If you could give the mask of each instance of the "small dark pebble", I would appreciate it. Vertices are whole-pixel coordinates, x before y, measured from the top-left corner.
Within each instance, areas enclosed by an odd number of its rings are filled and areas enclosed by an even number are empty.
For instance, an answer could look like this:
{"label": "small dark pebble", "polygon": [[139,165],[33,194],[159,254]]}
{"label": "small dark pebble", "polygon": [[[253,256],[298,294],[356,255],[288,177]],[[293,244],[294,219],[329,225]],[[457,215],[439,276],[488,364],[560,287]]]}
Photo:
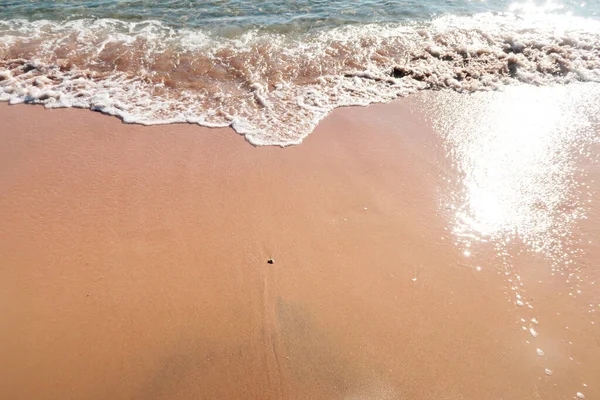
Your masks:
{"label": "small dark pebble", "polygon": [[395,78],[402,78],[406,76],[412,75],[412,71],[408,68],[397,66],[393,68],[391,75]]}
{"label": "small dark pebble", "polygon": [[35,69],[37,69],[34,65],[30,64],[26,64],[25,66],[24,64],[23,71],[26,73],[31,71]]}
{"label": "small dark pebble", "polygon": [[267,262],[269,264],[274,264],[274,260],[271,258],[269,258]]}

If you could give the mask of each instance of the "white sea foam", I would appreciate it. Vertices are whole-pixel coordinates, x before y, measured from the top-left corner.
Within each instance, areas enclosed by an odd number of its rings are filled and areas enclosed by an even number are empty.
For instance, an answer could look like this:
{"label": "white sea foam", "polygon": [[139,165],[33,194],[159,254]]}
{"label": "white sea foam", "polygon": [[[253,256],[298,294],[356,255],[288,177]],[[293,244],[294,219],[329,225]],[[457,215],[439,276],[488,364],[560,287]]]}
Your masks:
{"label": "white sea foam", "polygon": [[89,108],[122,118],[124,122],[144,124],[193,123],[213,127],[231,126],[253,144],[285,146],[300,143],[328,113],[337,107],[385,102],[424,89],[451,89],[459,91],[494,90],[510,84],[524,83],[542,85],[580,81],[600,81],[600,22],[564,16],[532,15],[521,19],[510,15],[479,14],[473,17],[443,17],[422,25],[376,25],[347,26],[298,35],[285,35],[256,30],[246,32],[233,39],[214,36],[208,32],[172,29],[156,21],[132,23],[109,19],[84,19],[62,22],[13,20],[0,22],[0,99],[12,103],[38,103],[50,108],[65,107]]}

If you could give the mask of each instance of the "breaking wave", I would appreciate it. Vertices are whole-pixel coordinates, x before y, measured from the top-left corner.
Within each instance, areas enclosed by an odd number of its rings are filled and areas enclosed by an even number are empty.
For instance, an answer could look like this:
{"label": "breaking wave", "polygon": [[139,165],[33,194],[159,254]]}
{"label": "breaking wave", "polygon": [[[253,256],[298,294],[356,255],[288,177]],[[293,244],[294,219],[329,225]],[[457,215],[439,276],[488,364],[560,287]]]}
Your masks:
{"label": "breaking wave", "polygon": [[16,103],[38,103],[50,108],[67,107],[87,108],[120,117],[124,122],[144,124],[194,123],[210,127],[231,127],[255,145],[290,145],[300,143],[329,112],[338,107],[385,102],[425,89],[450,89],[466,92],[497,89],[507,85],[524,83],[538,85],[563,84],[578,81],[600,82],[600,22],[571,16],[520,17],[509,14],[478,14],[470,17],[444,16],[425,23],[349,25],[302,33],[281,33],[265,30],[250,30],[235,37],[224,37],[197,29],[174,29],[157,21],[127,22],[111,19],[81,19],[64,22],[12,20],[0,21],[0,100]]}

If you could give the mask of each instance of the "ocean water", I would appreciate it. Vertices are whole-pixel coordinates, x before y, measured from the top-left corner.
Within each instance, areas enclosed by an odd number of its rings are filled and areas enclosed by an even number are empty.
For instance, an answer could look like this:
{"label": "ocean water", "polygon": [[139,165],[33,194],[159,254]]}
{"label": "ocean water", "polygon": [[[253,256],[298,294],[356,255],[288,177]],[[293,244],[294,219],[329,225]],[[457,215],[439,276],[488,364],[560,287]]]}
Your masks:
{"label": "ocean water", "polygon": [[448,89],[463,92],[500,89],[507,85],[550,85],[600,81],[600,1],[446,0],[267,0],[259,1],[223,0],[218,1],[176,0],[158,2],[145,0],[49,1],[9,1],[0,2],[0,99],[12,103],[40,103],[48,107],[83,107],[120,117],[124,122],[145,124],[192,123],[214,127],[231,126],[255,145],[288,145],[300,143],[324,117],[337,107],[385,102],[422,90]]}

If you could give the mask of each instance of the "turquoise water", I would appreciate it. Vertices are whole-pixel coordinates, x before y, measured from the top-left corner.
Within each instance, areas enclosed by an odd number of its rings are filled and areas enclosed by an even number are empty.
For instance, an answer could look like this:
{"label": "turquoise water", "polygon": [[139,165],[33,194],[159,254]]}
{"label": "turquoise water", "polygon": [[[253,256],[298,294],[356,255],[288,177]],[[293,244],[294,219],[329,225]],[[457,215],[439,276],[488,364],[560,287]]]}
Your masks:
{"label": "turquoise water", "polygon": [[194,0],[151,1],[131,0],[118,1],[112,0],[90,1],[67,0],[63,1],[8,1],[0,6],[0,17],[4,19],[21,18],[32,20],[46,19],[55,20],[69,20],[81,18],[110,18],[135,22],[147,20],[157,20],[175,28],[211,28],[215,29],[254,28],[275,28],[295,30],[305,30],[351,24],[422,21],[446,14],[465,16],[486,12],[502,13],[513,9],[519,12],[535,10],[558,14],[567,14],[597,18],[600,14],[600,1],[563,0],[559,2],[540,1],[532,2],[497,0],[478,1],[462,0],[436,0],[428,1],[406,0],[258,0],[226,0],[216,1]]}
{"label": "turquoise water", "polygon": [[511,85],[533,84],[538,86],[600,81],[600,0],[512,1],[494,0],[480,1],[350,0],[182,1],[65,1],[12,1],[0,3],[0,102],[42,104],[49,108],[66,107],[87,108],[116,116],[129,123],[151,124],[192,123],[214,127],[231,127],[257,145],[288,145],[300,143],[329,112],[338,107],[385,102],[423,90],[454,90],[460,92],[495,90]]}

